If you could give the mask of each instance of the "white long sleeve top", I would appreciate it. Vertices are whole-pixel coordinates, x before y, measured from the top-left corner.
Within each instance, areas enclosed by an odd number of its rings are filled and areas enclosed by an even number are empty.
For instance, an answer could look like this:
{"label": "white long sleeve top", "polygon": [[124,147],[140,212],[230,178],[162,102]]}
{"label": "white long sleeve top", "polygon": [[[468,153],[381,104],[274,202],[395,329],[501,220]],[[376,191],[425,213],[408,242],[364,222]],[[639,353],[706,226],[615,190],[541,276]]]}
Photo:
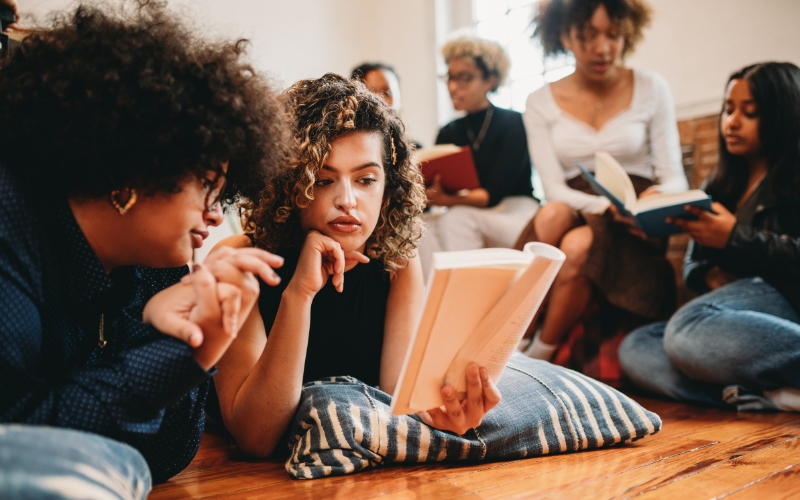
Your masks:
{"label": "white long sleeve top", "polygon": [[533,167],[539,171],[547,200],[563,202],[576,210],[599,214],[604,212],[611,203],[604,197],[591,195],[569,188],[565,181],[580,174],[574,163],[579,162],[590,171],[594,171],[594,153],[604,150],[617,160],[627,173],[653,180],[661,192],[680,192],[689,188],[682,166],[680,146],[673,100],[667,82],[659,75],[650,71],[634,70],[633,94],[630,106],[613,117],[598,130],[561,110],[556,103],[549,84],[534,92],[528,97],[526,110],[523,116]]}

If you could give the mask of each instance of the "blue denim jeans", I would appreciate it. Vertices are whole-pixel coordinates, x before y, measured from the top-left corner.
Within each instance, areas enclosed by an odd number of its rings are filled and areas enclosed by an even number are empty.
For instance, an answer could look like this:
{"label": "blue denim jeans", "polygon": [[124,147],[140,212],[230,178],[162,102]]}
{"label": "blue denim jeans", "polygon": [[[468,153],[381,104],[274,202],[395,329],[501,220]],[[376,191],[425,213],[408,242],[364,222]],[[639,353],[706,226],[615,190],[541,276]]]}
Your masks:
{"label": "blue denim jeans", "polygon": [[11,424],[0,424],[0,498],[68,499],[145,499],[151,488],[151,476],[146,461],[138,451],[127,445],[98,435],[67,429],[40,426]]}
{"label": "blue denim jeans", "polygon": [[[787,387],[800,388],[800,317],[783,295],[759,277],[742,279],[698,297],[680,308],[669,321],[652,324],[638,329],[629,334],[620,346],[619,357],[623,370],[635,384],[647,390],[680,400],[724,406],[728,403],[738,404],[741,410],[749,392],[757,396],[763,391]],[[739,396],[723,397],[723,391],[729,386],[739,386]]]}

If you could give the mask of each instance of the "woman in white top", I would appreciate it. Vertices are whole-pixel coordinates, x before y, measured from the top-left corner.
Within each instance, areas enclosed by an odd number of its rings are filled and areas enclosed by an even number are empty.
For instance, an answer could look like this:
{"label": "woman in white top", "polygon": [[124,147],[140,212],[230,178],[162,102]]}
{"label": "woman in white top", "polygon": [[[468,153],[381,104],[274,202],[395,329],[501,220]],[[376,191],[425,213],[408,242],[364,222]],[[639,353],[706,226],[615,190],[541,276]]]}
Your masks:
{"label": "woman in white top", "polygon": [[663,258],[664,242],[645,239],[615,212],[607,199],[593,194],[575,166],[577,162],[594,171],[594,154],[598,151],[609,152],[630,175],[640,198],[656,192],[674,192],[686,190],[688,186],[682,167],[679,140],[672,98],[665,80],[655,73],[625,68],[621,60],[641,38],[641,30],[649,21],[650,9],[640,0],[552,0],[538,16],[535,37],[539,38],[547,55],[572,52],[577,67],[574,73],[535,92],[528,99],[524,120],[533,162],[541,175],[547,203],[531,221],[517,243],[518,248],[528,241],[536,240],[559,246],[568,257],[553,286],[546,314],[527,354],[548,360],[564,335],[586,309],[596,288],[612,305],[646,318],[667,317],[675,308],[674,276],[669,263]]}

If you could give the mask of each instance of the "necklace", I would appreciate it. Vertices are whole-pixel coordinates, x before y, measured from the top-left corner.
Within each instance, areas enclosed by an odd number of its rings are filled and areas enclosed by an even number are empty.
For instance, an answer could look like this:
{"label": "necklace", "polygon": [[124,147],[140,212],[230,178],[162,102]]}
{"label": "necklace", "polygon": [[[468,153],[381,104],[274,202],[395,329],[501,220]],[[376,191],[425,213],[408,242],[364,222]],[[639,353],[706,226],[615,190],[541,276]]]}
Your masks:
{"label": "necklace", "polygon": [[482,125],[477,137],[475,135],[467,120],[465,122],[467,135],[474,151],[478,151],[483,140],[487,132],[493,116],[493,107],[491,104],[487,109],[485,117]]}
{"label": "necklace", "polygon": [[107,342],[104,337],[104,314],[100,314],[99,331],[99,336],[98,345],[101,349],[105,347],[107,344]]}
{"label": "necklace", "polygon": [[576,82],[575,86],[576,90],[582,97],[582,104],[585,112],[588,118],[588,123],[592,128],[596,128],[597,121],[600,110],[603,108],[603,103],[602,98],[598,98],[594,104],[591,103],[590,94],[588,90],[582,89],[580,85]]}
{"label": "necklace", "polygon": [[585,109],[589,115],[589,120],[588,122],[591,127],[596,128],[597,119],[600,111],[603,106],[602,100],[598,100],[594,105],[595,106],[587,105],[586,104]]}

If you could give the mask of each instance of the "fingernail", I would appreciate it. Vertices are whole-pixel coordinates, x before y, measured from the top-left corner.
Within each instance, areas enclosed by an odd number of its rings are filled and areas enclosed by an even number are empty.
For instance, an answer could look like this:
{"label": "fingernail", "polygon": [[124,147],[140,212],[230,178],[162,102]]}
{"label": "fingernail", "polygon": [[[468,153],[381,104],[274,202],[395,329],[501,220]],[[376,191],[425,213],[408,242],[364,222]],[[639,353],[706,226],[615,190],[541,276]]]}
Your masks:
{"label": "fingernail", "polygon": [[202,341],[202,337],[201,335],[197,333],[192,333],[189,339],[189,345],[193,347],[195,347],[199,346]]}
{"label": "fingernail", "polygon": [[480,371],[480,375],[483,380],[487,380],[488,378],[488,373],[486,369],[485,368],[481,368]]}
{"label": "fingernail", "polygon": [[450,386],[445,386],[443,390],[445,397],[450,398],[453,396],[453,388]]}

